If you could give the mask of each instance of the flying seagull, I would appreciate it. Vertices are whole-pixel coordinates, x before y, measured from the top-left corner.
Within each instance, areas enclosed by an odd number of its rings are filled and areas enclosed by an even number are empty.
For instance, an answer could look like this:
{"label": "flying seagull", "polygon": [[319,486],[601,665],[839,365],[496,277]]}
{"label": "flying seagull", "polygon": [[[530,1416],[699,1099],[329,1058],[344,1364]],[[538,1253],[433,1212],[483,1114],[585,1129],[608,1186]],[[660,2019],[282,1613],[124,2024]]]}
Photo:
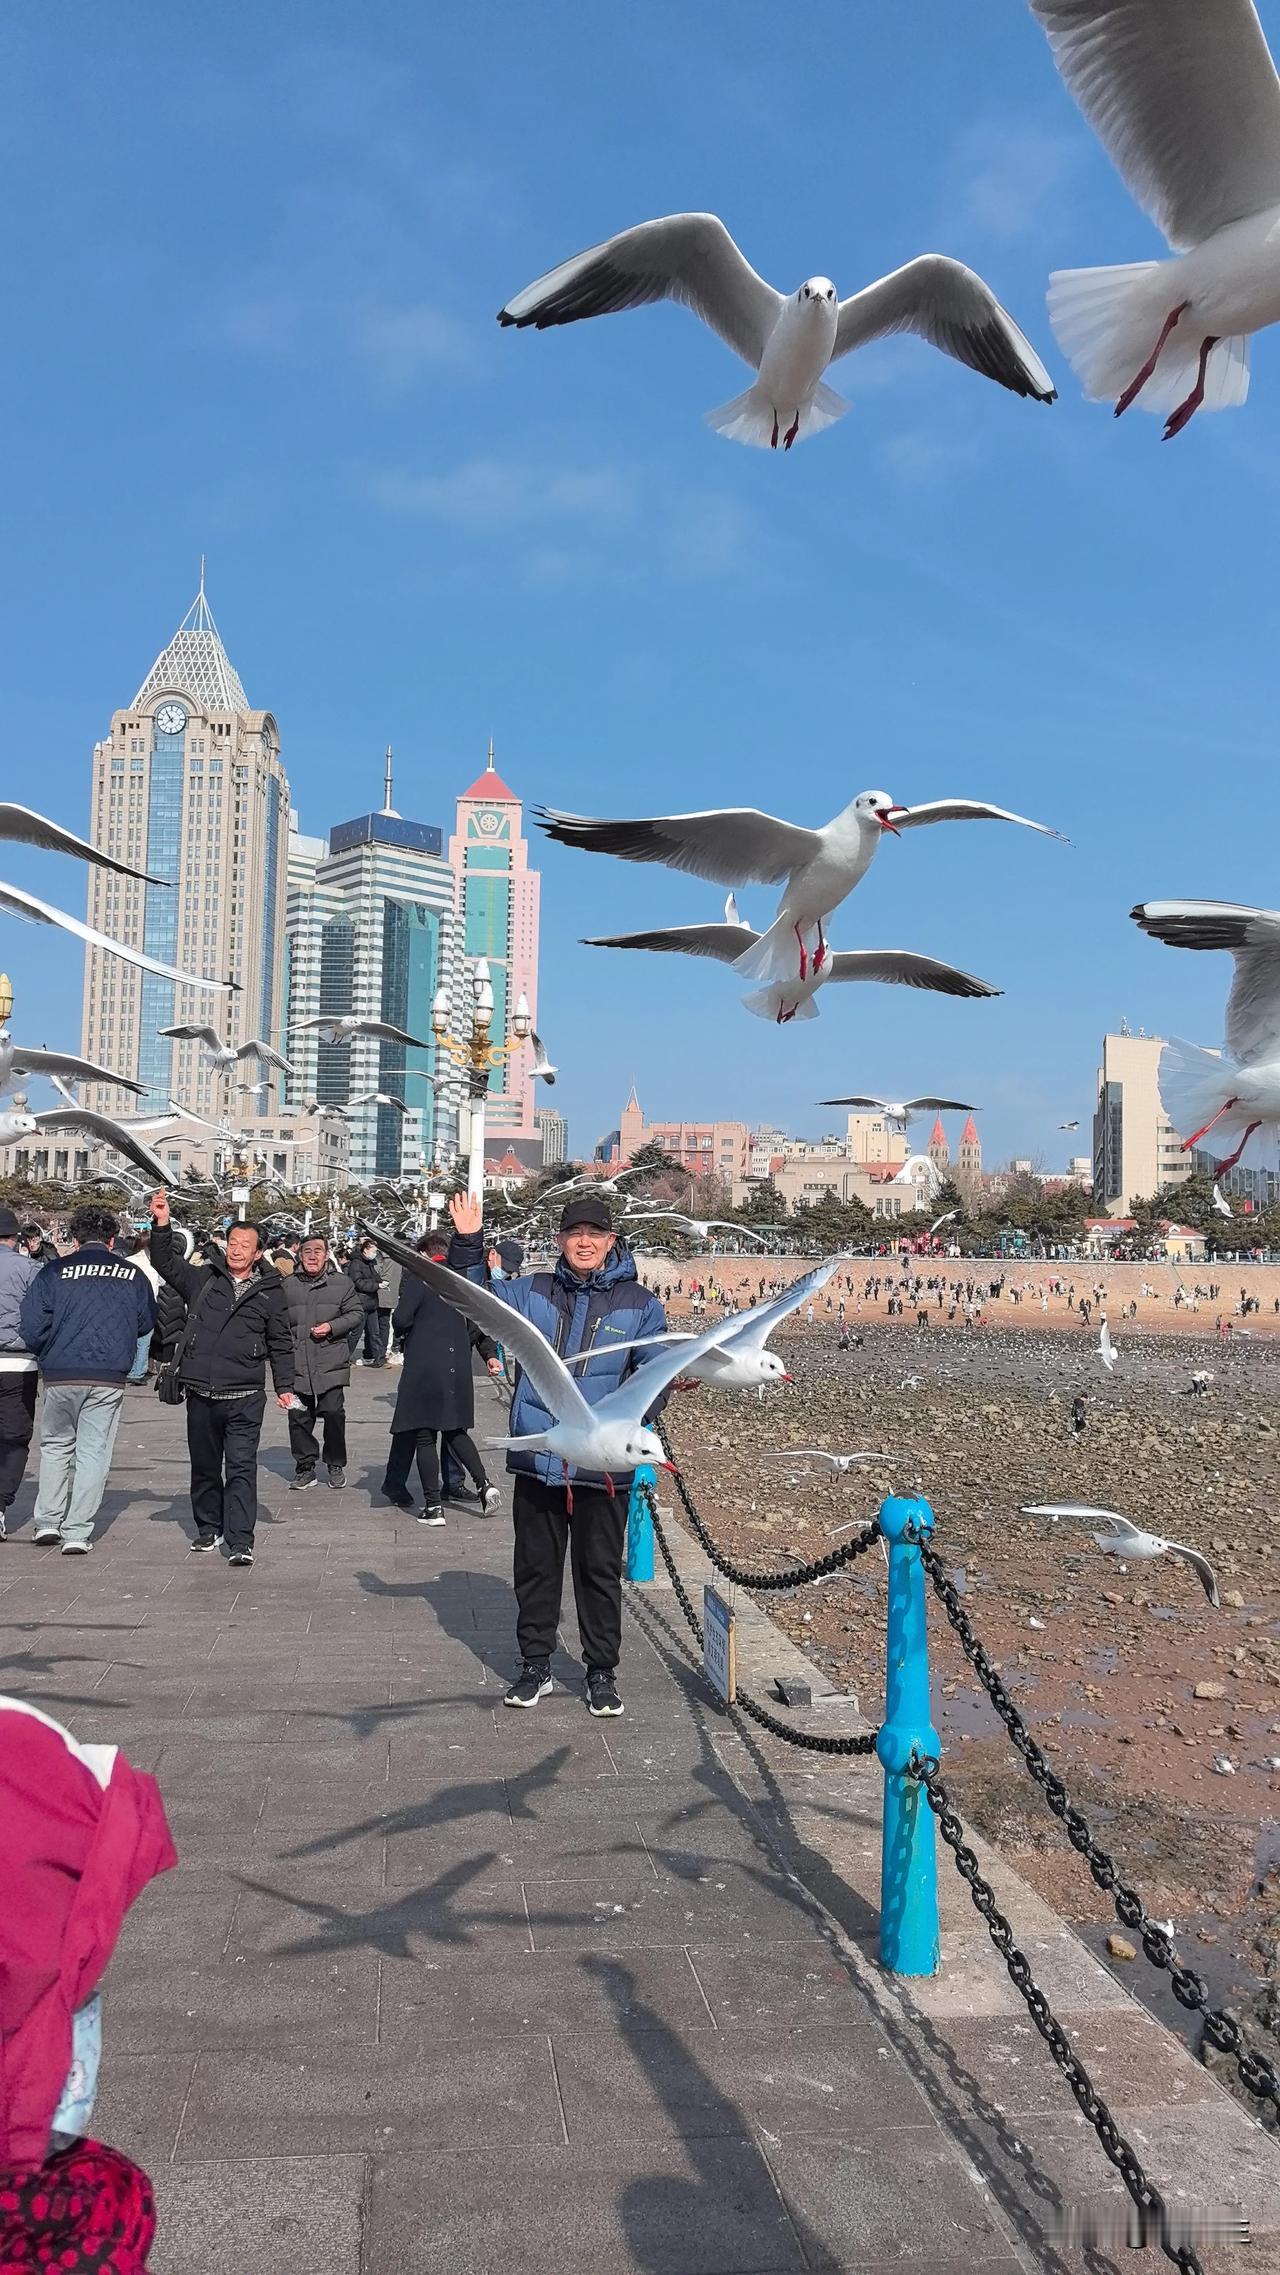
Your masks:
{"label": "flying seagull", "polygon": [[[970,998],[988,998],[1001,992],[988,984],[939,961],[907,950],[864,950],[824,953],[822,959],[809,958],[803,978],[790,975],[742,998],[745,1009],[778,1024],[818,1017],[814,997],[821,987],[832,982],[870,981],[906,986]],[[589,938],[581,944],[617,949],[682,954],[712,959],[738,969],[742,956],[762,938],[736,915],[723,922]],[[737,908],[732,895],[728,905]]]}
{"label": "flying seagull", "polygon": [[766,1449],[766,1457],[789,1461],[808,1460],[834,1474],[844,1474],[850,1472],[856,1464],[866,1461],[887,1461],[893,1457],[885,1453],[866,1451],[834,1453],[822,1449],[806,1448]]}
{"label": "flying seagull", "polygon": [[238,992],[237,984],[231,981],[220,981],[188,973],[164,963],[127,944],[87,926],[65,912],[8,883],[0,883],[0,910],[28,921],[55,926],[73,935],[88,945],[180,986],[220,993]]}
{"label": "flying seagull", "polygon": [[535,1079],[542,1079],[549,1087],[554,1086],[559,1069],[550,1061],[545,1045],[536,1031],[530,1031],[530,1038],[534,1055],[532,1074]]}
{"label": "flying seagull", "polygon": [[1113,1373],[1118,1360],[1119,1354],[1111,1336],[1108,1322],[1105,1313],[1100,1318],[1100,1329],[1098,1353],[1102,1365],[1108,1374]]}
{"label": "flying seagull", "polygon": [[97,1081],[141,1096],[145,1086],[117,1072],[75,1055],[14,1044],[6,1033],[0,1033],[0,1092],[19,1077],[43,1076],[49,1079],[60,1077],[66,1081]]}
{"label": "flying seagull", "polygon": [[121,875],[154,885],[167,886],[172,882],[135,868],[29,808],[12,802],[0,802],[0,840],[21,843],[47,850],[68,854]]}
{"label": "flying seagull", "polygon": [[159,1185],[171,1183],[173,1179],[158,1158],[130,1128],[109,1117],[81,1107],[61,1106],[34,1116],[35,1125],[39,1130],[82,1132],[113,1148],[137,1165],[153,1183]]}
{"label": "flying seagull", "polygon": [[1073,1131],[1078,1129],[1079,1125],[1078,1119],[1060,1123],[1059,1128],[1064,1131]]}
{"label": "flying seagull", "polygon": [[828,1098],[818,1102],[823,1105],[858,1109],[879,1113],[885,1121],[905,1131],[911,1119],[918,1114],[947,1111],[973,1113],[982,1109],[966,1102],[931,1096],[922,1096],[900,1101],[888,1100],[872,1094],[856,1094],[844,1097]]}
{"label": "flying seagull", "polygon": [[498,314],[501,325],[542,329],[663,300],[685,304],[756,373],[751,387],[707,416],[713,430],[746,444],[783,449],[839,420],[850,405],[823,381],[832,361],[884,336],[909,331],[1020,396],[1050,403],[1056,397],[1052,379],[1028,341],[979,276],[959,262],[937,254],[922,255],[843,301],[828,277],[810,277],[790,297],[780,294],[753,270],[717,216],[687,212],[641,223],[569,259],[516,294]]}
{"label": "flying seagull", "polygon": [[1252,0],[1031,0],[1065,83],[1134,195],[1162,232],[1177,258],[1054,273],[1047,301],[1054,333],[1091,399],[1113,400],[1117,417],[1133,403],[1167,416],[1164,439],[1177,435],[1197,410],[1238,406],[1248,394],[1250,335],[1280,318],[1280,83]]}
{"label": "flying seagull", "polygon": [[886,791],[863,791],[831,821],[816,831],[780,820],[754,809],[727,809],[638,819],[598,820],[540,807],[535,810],[544,833],[560,843],[637,862],[660,864],[737,888],[751,881],[785,885],[775,922],[735,962],[743,978],[763,983],[807,976],[811,957],[819,970],[828,955],[823,925],[864,876],[886,831],[892,834],[938,822],[983,819],[1008,821],[1056,838],[1059,832],[993,805],[971,800],[942,799],[911,807],[897,805]]}
{"label": "flying seagull", "polygon": [[391,1107],[403,1117],[411,1111],[404,1100],[392,1094],[371,1090],[360,1094],[348,1100],[345,1106],[334,1110],[348,1117],[355,1109],[370,1103]]}
{"label": "flying seagull", "polygon": [[1106,1525],[1110,1530],[1092,1534],[1096,1544],[1105,1552],[1122,1557],[1126,1561],[1144,1561],[1169,1552],[1183,1559],[1196,1573],[1211,1605],[1219,1607],[1219,1596],[1215,1574],[1207,1559],[1186,1545],[1138,1528],[1124,1517],[1108,1510],[1083,1504],[1024,1504],[1020,1513]]}
{"label": "flying seagull", "polygon": [[713,1229],[725,1229],[739,1236],[757,1241],[760,1246],[768,1246],[762,1236],[746,1227],[726,1220],[700,1219],[675,1210],[655,1208],[628,1210],[624,1215],[621,1229],[629,1233],[649,1223],[663,1221],[674,1223],[705,1241]]}
{"label": "flying seagull", "polygon": [[1158,1077],[1161,1102],[1186,1151],[1202,1146],[1217,1158],[1219,1176],[1248,1156],[1250,1164],[1273,1168],[1280,1164],[1280,912],[1237,904],[1189,900],[1166,900],[1136,905],[1130,914],[1145,932],[1169,945],[1200,950],[1228,950],[1235,959],[1235,974],[1226,1009],[1226,1050],[1219,1055],[1175,1038],[1161,1052]]}
{"label": "flying seagull", "polygon": [[253,1038],[239,1045],[225,1045],[219,1033],[208,1025],[181,1023],[157,1028],[157,1034],[167,1038],[201,1043],[204,1062],[225,1075],[239,1063],[260,1059],[288,1074],[294,1071],[291,1063],[260,1038]]}
{"label": "flying seagull", "polygon": [[300,1022],[291,1032],[315,1032],[322,1043],[330,1046],[343,1044],[358,1036],[372,1037],[414,1048],[429,1048],[429,1044],[391,1023],[374,1018],[353,1014],[311,1016]]}
{"label": "flying seagull", "polygon": [[762,1388],[771,1383],[789,1383],[792,1379],[780,1357],[765,1347],[769,1335],[778,1324],[821,1289],[846,1259],[837,1255],[794,1283],[783,1295],[747,1313],[730,1316],[702,1337],[676,1332],[623,1344],[613,1343],[582,1352],[568,1362],[570,1366],[587,1366],[604,1352],[710,1341],[704,1355],[681,1369],[682,1375],[708,1385],[723,1388]]}
{"label": "flying seagull", "polygon": [[34,1115],[16,1100],[7,1106],[0,1102],[0,1144],[37,1134],[39,1125]]}
{"label": "flying seagull", "polygon": [[[406,1271],[421,1279],[502,1345],[527,1377],[549,1420],[547,1428],[515,1440],[494,1441],[532,1454],[543,1450],[562,1463],[567,1484],[571,1467],[604,1476],[611,1490],[613,1474],[630,1474],[639,1463],[671,1469],[660,1438],[642,1419],[664,1390],[718,1344],[724,1333],[719,1324],[691,1340],[659,1349],[598,1404],[589,1405],[568,1367],[533,1323],[488,1290],[449,1271],[387,1233],[363,1222],[359,1228]],[[738,1328],[746,1328],[763,1305],[739,1316]]]}
{"label": "flying seagull", "polygon": [[942,1226],[955,1220],[959,1214],[959,1210],[952,1210],[936,1219],[929,1229],[929,1236],[933,1237]]}
{"label": "flying seagull", "polygon": [[1220,1190],[1219,1185],[1215,1182],[1212,1188],[1212,1205],[1215,1212],[1229,1219],[1234,1216],[1230,1204]]}

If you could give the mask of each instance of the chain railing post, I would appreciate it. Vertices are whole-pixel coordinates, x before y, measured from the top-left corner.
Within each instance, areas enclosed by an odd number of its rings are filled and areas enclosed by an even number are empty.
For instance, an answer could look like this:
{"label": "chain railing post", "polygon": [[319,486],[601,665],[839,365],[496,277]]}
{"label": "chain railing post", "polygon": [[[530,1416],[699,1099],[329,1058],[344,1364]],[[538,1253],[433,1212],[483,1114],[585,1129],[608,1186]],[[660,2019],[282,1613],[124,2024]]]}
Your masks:
{"label": "chain railing post", "polygon": [[645,1464],[638,1467],[635,1473],[628,1506],[625,1573],[628,1580],[640,1582],[652,1582],[655,1576],[655,1559],[653,1525],[650,1513],[650,1496],[656,1489],[656,1470],[650,1465]]}
{"label": "chain railing post", "polygon": [[885,1716],[875,1746],[885,1772],[882,1832],[880,1959],[885,1968],[907,1976],[932,1976],[939,1967],[939,1932],[934,1818],[911,1763],[940,1754],[940,1741],[931,1719],[924,1568],[918,1542],[932,1533],[933,1513],[926,1500],[891,1496],[883,1502],[878,1521],[888,1549]]}

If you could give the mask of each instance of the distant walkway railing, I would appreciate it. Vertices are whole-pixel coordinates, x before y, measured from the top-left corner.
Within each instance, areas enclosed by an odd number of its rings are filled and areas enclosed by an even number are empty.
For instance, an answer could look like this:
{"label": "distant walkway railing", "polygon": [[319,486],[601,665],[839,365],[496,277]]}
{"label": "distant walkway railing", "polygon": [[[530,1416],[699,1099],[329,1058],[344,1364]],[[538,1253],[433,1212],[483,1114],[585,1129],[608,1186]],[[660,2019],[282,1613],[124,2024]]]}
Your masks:
{"label": "distant walkway railing", "polygon": [[[1139,1937],[1145,1958],[1168,1975],[1179,2004],[1200,2014],[1209,2043],[1234,2057],[1241,2085],[1280,2119],[1280,2071],[1246,2039],[1235,2017],[1211,2006],[1204,1979],[1179,1961],[1173,1942],[1118,1871],[1027,1728],[990,1657],[979,1641],[932,1542],[935,1514],[923,1498],[887,1498],[876,1517],[837,1551],[783,1571],[755,1571],[720,1551],[677,1468],[674,1473],[680,1504],[700,1545],[719,1574],[747,1591],[772,1593],[831,1577],[882,1540],[887,1556],[886,1715],[878,1729],[847,1739],[797,1730],[738,1689],[733,1704],[769,1733],[796,1747],[829,1754],[878,1756],[885,1775],[882,1838],[880,1958],[887,1970],[910,1977],[937,1973],[940,1955],[934,1823],[1043,2041],[1138,2211],[1136,2242],[1156,2246],[1187,2275],[1204,2275],[1202,2262],[1080,2063],[981,1871],[942,1778],[940,1739],[931,1722],[925,1579],[929,1582],[1013,1746],[1099,1888],[1111,1896],[1120,1921]],[[680,1609],[701,1649],[704,1631],[672,1553],[649,1476],[640,1473],[633,1502],[634,1525],[650,1525]]]}

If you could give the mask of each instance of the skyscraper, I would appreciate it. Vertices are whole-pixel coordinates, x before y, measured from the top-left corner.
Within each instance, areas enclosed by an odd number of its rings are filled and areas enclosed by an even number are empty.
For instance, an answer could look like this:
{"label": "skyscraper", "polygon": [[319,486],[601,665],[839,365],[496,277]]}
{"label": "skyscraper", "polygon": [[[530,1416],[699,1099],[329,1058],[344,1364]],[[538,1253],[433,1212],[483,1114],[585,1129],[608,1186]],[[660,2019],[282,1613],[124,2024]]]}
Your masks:
{"label": "skyscraper", "polygon": [[[109,736],[94,749],[90,835],[94,843],[167,882],[148,886],[95,867],[88,878],[88,921],[93,927],[185,970],[238,982],[239,992],[225,995],[178,987],[95,949],[86,953],[81,1039],[84,1054],[145,1084],[143,1108],[163,1108],[170,1094],[215,1119],[230,1105],[238,1118],[244,1103],[206,1062],[199,1044],[173,1042],[156,1031],[176,1023],[210,1023],[230,1043],[255,1037],[278,1043],[282,1022],[280,976],[286,885],[288,790],[273,714],[253,708],[222,643],[205,596],[203,562],[197,597],[127,708],[114,712]],[[88,1086],[84,1103],[115,1111],[134,1102],[113,1087]],[[250,1102],[256,1111],[271,1111],[272,1091],[266,1088]],[[267,1068],[245,1064],[232,1081],[251,1081]]]}
{"label": "skyscraper", "polygon": [[1100,1205],[1124,1210],[1136,1199],[1151,1199],[1167,1186],[1183,1182],[1192,1172],[1192,1162],[1163,1110],[1159,1095],[1158,1074],[1163,1039],[1126,1033],[1104,1035],[1093,1128],[1093,1187]]}
{"label": "skyscraper", "polygon": [[[448,854],[455,877],[458,951],[454,974],[454,1033],[470,1033],[471,1001],[467,978],[469,960],[484,956],[490,967],[496,1003],[491,1036],[496,1043],[509,1039],[509,1016],[521,994],[526,996],[535,1025],[537,1016],[540,875],[528,867],[528,846],[522,832],[522,804],[498,774],[490,741],[487,767],[457,802],[456,826]],[[535,1118],[531,1052],[526,1048],[513,1052],[491,1076],[486,1111],[490,1148],[496,1157],[511,1147],[532,1167],[541,1160],[541,1141]]]}
{"label": "skyscraper", "polygon": [[[431,1029],[431,1000],[441,983],[453,990],[455,882],[437,825],[404,819],[393,807],[392,754],[387,748],[383,807],[333,827],[326,841],[291,831],[285,972],[289,1056],[295,1070],[285,1089],[291,1106],[315,1098],[324,1107],[379,1092],[406,1103],[407,1115],[370,1097],[350,1115],[351,1170],[356,1176],[410,1176],[435,1153],[440,1117],[452,1118],[429,1080],[437,1057]],[[327,1012],[359,1014],[388,1022],[419,1039],[414,1047],[370,1036],[332,1045],[295,1031],[301,1020]]]}
{"label": "skyscraper", "polygon": [[542,1166],[552,1166],[566,1162],[568,1158],[568,1126],[566,1118],[559,1110],[552,1108],[535,1108],[535,1120],[542,1137]]}

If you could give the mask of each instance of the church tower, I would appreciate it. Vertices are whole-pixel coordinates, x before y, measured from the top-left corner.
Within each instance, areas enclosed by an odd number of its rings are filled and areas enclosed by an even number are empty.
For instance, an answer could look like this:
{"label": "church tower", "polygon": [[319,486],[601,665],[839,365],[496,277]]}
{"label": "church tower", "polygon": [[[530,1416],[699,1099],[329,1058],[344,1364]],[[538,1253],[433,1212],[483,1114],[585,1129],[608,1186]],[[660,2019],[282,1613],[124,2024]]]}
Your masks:
{"label": "church tower", "polygon": [[958,1153],[957,1182],[969,1200],[981,1189],[982,1172],[982,1151],[980,1138],[972,1113],[967,1119],[961,1134]]}
{"label": "church tower", "polygon": [[950,1155],[949,1144],[939,1115],[936,1119],[927,1147],[927,1156],[942,1177],[948,1175],[950,1167]]}

